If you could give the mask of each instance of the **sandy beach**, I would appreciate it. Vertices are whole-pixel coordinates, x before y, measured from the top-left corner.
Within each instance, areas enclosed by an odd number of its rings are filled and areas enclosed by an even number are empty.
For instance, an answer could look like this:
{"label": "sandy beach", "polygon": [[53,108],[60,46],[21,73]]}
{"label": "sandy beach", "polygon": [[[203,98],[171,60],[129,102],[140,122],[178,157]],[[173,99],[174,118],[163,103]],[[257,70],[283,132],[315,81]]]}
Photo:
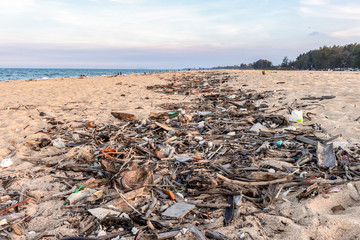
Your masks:
{"label": "sandy beach", "polygon": [[[14,164],[7,168],[0,168],[0,176],[3,184],[8,177],[14,177],[14,182],[6,190],[1,186],[0,197],[2,204],[9,200],[6,196],[11,192],[19,192],[22,185],[26,183],[27,189],[33,196],[33,200],[20,208],[18,215],[28,216],[36,213],[43,209],[40,214],[22,225],[23,235],[10,232],[14,239],[32,239],[31,230],[38,234],[46,230],[48,235],[73,236],[77,234],[73,225],[68,222],[70,214],[63,207],[63,199],[47,199],[47,197],[70,188],[54,179],[51,168],[21,159],[56,154],[60,151],[51,146],[43,148],[39,151],[34,151],[28,143],[49,136],[45,133],[50,127],[46,117],[51,117],[65,125],[75,128],[87,124],[99,125],[118,124],[119,120],[112,117],[111,112],[124,112],[134,114],[138,120],[146,119],[150,113],[165,111],[158,105],[166,103],[187,103],[198,97],[199,93],[189,95],[160,93],[146,87],[171,83],[182,76],[188,76],[192,78],[201,77],[209,73],[225,74],[231,78],[222,85],[240,91],[272,92],[270,97],[255,101],[255,105],[264,104],[268,106],[267,112],[279,114],[289,118],[289,107],[304,111],[304,123],[292,123],[293,126],[314,126],[323,130],[317,137],[328,138],[336,136],[335,144],[344,148],[358,148],[360,137],[360,108],[358,99],[360,95],[360,72],[287,71],[266,71],[264,76],[261,71],[249,70],[218,70],[212,71],[167,72],[159,74],[76,78],[32,80],[0,81],[0,159],[11,158]],[[233,239],[251,239],[246,233],[255,239],[359,239],[360,233],[360,203],[351,198],[352,187],[346,183],[338,186],[339,191],[331,194],[322,193],[314,197],[299,200],[294,197],[280,197],[270,206],[277,214],[260,213],[252,216],[239,216],[228,226],[215,229]],[[250,212],[257,209],[248,202],[239,211]],[[340,205],[345,209],[333,212],[332,208]],[[178,239],[196,239],[191,234]],[[0,215],[0,220],[6,217],[10,219],[14,215]],[[58,160],[62,162],[63,156],[58,154]],[[5,204],[0,206],[0,211],[5,208]],[[43,239],[57,239],[49,237]],[[314,97],[323,99],[310,99]]]}

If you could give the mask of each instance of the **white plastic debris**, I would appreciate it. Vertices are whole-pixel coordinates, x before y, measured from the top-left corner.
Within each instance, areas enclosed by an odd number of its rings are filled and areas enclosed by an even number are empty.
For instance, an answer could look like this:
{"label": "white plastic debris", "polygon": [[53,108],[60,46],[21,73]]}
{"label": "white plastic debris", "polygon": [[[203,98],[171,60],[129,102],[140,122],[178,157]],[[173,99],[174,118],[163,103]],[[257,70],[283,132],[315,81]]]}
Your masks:
{"label": "white plastic debris", "polygon": [[213,113],[210,111],[204,111],[202,112],[198,112],[195,114],[200,115],[208,115]]}
{"label": "white plastic debris", "polygon": [[13,163],[12,159],[8,158],[7,159],[3,159],[0,163],[0,167],[6,168],[7,167],[11,166]]}
{"label": "white plastic debris", "polygon": [[283,196],[287,196],[287,194],[291,192],[292,190],[293,192],[294,187],[290,187],[288,190],[283,193]]}
{"label": "white plastic debris", "polygon": [[195,136],[194,139],[196,141],[202,141],[203,139],[203,137],[199,136]]}
{"label": "white plastic debris", "polygon": [[184,162],[188,161],[192,159],[193,158],[186,154],[180,154],[173,157],[175,158],[175,159],[180,162]]}
{"label": "white plastic debris", "polygon": [[257,123],[253,125],[250,130],[252,132],[259,133],[261,129],[262,130],[268,130],[268,128],[259,123]]}
{"label": "white plastic debris", "polygon": [[123,212],[120,216],[120,218],[123,218],[130,219],[130,216],[128,214],[124,213]]}
{"label": "white plastic debris", "polygon": [[291,148],[296,146],[297,144],[298,143],[291,141],[287,140],[282,142],[282,146],[284,146],[286,148]]}
{"label": "white plastic debris", "polygon": [[246,235],[247,234],[243,233],[240,235],[240,239],[242,239],[246,237]]}
{"label": "white plastic debris", "polygon": [[72,134],[72,139],[76,142],[80,141],[80,137],[79,134]]}
{"label": "white plastic debris", "polygon": [[222,165],[223,168],[228,169],[231,167],[231,164],[230,163]]}
{"label": "white plastic debris", "polygon": [[294,126],[289,126],[284,128],[283,127],[282,132],[289,131],[296,131],[296,127]]}
{"label": "white plastic debris", "polygon": [[171,130],[168,130],[168,134],[172,136],[175,135],[175,131],[173,129],[169,129]]}
{"label": "white plastic debris", "polygon": [[162,213],[162,216],[169,218],[175,219],[179,219],[182,218],[193,209],[194,209],[195,205],[186,203],[184,202],[179,202],[172,205],[172,206],[167,209],[166,210],[166,211]]}
{"label": "white plastic debris", "polygon": [[100,230],[97,236],[98,237],[105,236],[107,234],[106,231],[102,230]]}
{"label": "white plastic debris", "polygon": [[266,141],[255,151],[258,153],[265,150],[270,148],[270,143],[267,141]]}
{"label": "white plastic debris", "polygon": [[160,150],[161,153],[168,157],[171,157],[174,152],[175,152],[175,148],[169,145],[165,145],[167,146],[162,147]]}
{"label": "white plastic debris", "polygon": [[57,141],[56,139],[53,143],[53,146],[59,148],[64,148],[67,146],[63,143],[65,142],[61,142],[63,141],[57,139]]}
{"label": "white plastic debris", "polygon": [[136,235],[139,230],[138,228],[134,227],[131,229],[132,234],[135,235]]}
{"label": "white plastic debris", "polygon": [[243,197],[242,193],[241,195],[235,195],[234,198],[234,202],[236,207],[240,206],[242,202]]}
{"label": "white plastic debris", "polygon": [[5,218],[0,221],[0,226],[8,224],[7,223],[7,218],[6,220]]}
{"label": "white plastic debris", "polygon": [[205,127],[205,123],[206,122],[202,121],[198,123],[197,128],[199,128],[200,129]]}
{"label": "white plastic debris", "polygon": [[185,199],[184,195],[178,192],[177,191],[176,196],[183,200]]}
{"label": "white plastic debris", "polygon": [[93,209],[89,209],[88,211],[94,216],[100,220],[101,220],[108,216],[116,216],[116,217],[120,215],[120,213],[109,209],[99,208],[95,208]]}
{"label": "white plastic debris", "polygon": [[293,110],[289,119],[289,121],[294,122],[302,123],[303,121],[303,111]]}
{"label": "white plastic debris", "polygon": [[345,149],[348,145],[349,143],[346,141],[334,141],[333,144],[334,149],[338,149],[336,148],[341,147],[343,149]]}

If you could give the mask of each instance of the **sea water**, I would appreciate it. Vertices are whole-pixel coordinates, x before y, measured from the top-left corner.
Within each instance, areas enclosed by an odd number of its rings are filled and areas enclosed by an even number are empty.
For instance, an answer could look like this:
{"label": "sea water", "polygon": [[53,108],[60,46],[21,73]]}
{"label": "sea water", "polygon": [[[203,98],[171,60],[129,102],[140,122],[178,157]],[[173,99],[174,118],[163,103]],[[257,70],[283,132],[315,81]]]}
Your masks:
{"label": "sea water", "polygon": [[60,78],[73,77],[79,77],[80,75],[91,76],[98,76],[115,75],[121,73],[124,75],[128,75],[136,72],[138,74],[159,72],[172,71],[171,69],[67,69],[45,68],[0,68],[0,81],[7,80],[17,80],[40,79]]}

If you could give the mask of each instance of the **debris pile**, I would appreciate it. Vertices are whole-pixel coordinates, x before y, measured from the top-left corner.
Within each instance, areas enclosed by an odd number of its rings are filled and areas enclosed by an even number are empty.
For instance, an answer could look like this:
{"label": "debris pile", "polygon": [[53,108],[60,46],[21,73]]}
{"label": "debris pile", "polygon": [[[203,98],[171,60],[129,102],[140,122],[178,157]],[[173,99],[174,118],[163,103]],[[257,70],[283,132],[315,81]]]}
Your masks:
{"label": "debris pile", "polygon": [[[48,168],[58,181],[66,182],[66,190],[40,198],[27,191],[25,184],[18,193],[6,191],[15,179],[9,175],[1,176],[1,210],[0,233],[5,237],[13,232],[23,234],[27,223],[43,213],[38,211],[21,219],[7,213],[21,211],[21,206],[30,202],[61,201],[68,218],[68,227],[74,230],[73,236],[55,235],[48,229],[36,235],[32,239],[40,239],[44,237],[57,237],[61,239],[119,239],[123,237],[133,239],[184,239],[188,236],[198,239],[233,239],[220,231],[225,226],[229,226],[237,220],[246,222],[246,216],[268,212],[279,214],[271,206],[278,201],[286,201],[293,196],[298,199],[309,198],[321,193],[335,191],[334,185],[351,180],[358,180],[360,175],[359,152],[357,148],[343,149],[330,144],[337,136],[325,140],[315,136],[321,130],[315,125],[306,125],[306,119],[292,123],[286,115],[278,114],[267,104],[259,102],[277,93],[269,91],[259,92],[228,87],[226,83],[232,80],[228,74],[205,73],[196,75],[184,74],[182,78],[169,80],[170,84],[163,86],[147,86],[149,90],[171,94],[195,95],[197,99],[187,102],[162,105],[163,111],[150,114],[148,118],[139,120],[132,113],[112,112],[113,124],[97,124],[89,122],[74,126],[57,120],[57,116],[50,116],[48,120],[50,127],[44,131],[49,137],[30,142],[29,147],[36,151],[46,147],[53,149],[56,153],[21,160]],[[242,239],[252,239],[250,233],[242,233]],[[4,167],[11,166],[4,161]],[[87,238],[73,238],[80,235]],[[289,116],[294,109],[289,109]]]}

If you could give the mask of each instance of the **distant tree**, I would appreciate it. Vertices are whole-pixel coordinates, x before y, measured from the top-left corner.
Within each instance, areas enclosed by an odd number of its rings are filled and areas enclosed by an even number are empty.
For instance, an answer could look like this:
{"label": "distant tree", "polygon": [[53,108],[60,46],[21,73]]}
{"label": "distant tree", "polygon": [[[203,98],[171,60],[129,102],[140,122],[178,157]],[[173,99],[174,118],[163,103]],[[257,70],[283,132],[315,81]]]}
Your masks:
{"label": "distant tree", "polygon": [[[291,61],[287,56],[284,57],[282,63],[277,67],[281,69],[315,69],[322,70],[320,69],[348,68],[360,68],[360,44],[355,43],[342,46],[335,45],[333,46],[323,46],[318,49],[308,51],[308,52],[300,54],[295,61]],[[247,64],[243,63],[239,65],[228,66],[213,68],[214,69],[270,69],[274,67],[271,61],[265,59],[261,59],[255,62]]]}
{"label": "distant tree", "polygon": [[289,62],[290,62],[287,56],[286,55],[283,59],[281,66],[281,67],[285,67],[285,68],[289,66]]}
{"label": "distant tree", "polygon": [[350,67],[355,68],[360,68],[360,45],[356,43],[354,44],[350,44],[343,46],[337,46],[335,45],[331,47],[325,46],[321,47],[318,49],[309,51],[309,52],[301,54],[298,56],[293,64],[295,68],[300,69],[323,69],[346,68]]}
{"label": "distant tree", "polygon": [[261,59],[253,63],[253,68],[256,69],[269,69],[273,67],[273,65],[271,61],[265,59]]}

